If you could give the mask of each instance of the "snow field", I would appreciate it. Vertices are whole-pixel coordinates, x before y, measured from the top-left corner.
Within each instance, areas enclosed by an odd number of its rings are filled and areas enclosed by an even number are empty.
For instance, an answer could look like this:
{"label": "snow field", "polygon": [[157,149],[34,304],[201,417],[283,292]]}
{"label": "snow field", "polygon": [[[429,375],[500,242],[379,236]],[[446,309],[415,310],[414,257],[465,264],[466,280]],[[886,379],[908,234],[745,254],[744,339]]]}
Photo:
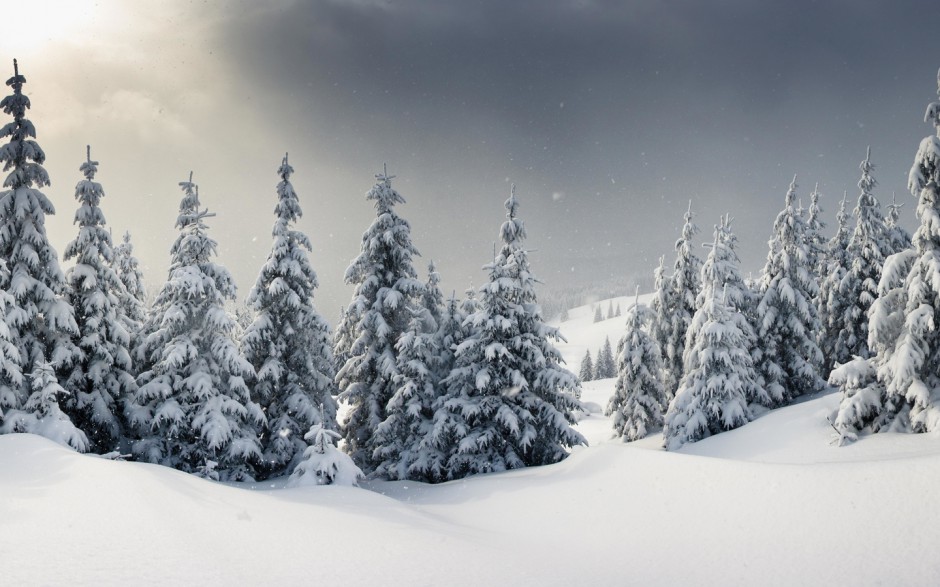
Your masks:
{"label": "snow field", "polygon": [[[615,380],[586,382],[581,397],[589,409],[577,426],[590,442],[560,464],[474,477],[434,486],[411,482],[368,482],[365,490],[340,487],[283,488],[283,482],[244,487],[213,483],[160,466],[109,461],[71,451],[35,435],[0,435],[0,550],[4,559],[3,585],[191,585],[202,584],[481,585],[935,585],[940,566],[931,548],[940,541],[940,515],[932,505],[932,492],[940,480],[940,439],[933,435],[880,434],[840,449],[832,443],[835,433],[826,420],[838,406],[838,394],[828,393],[769,413],[740,428],[670,452],[662,451],[660,434],[628,445],[611,438],[610,422],[602,414]],[[570,368],[576,369],[585,350],[597,351],[607,335],[615,346],[625,325],[623,316],[595,324],[590,306],[574,309],[561,329],[570,342],[559,346]],[[634,299],[618,298],[624,313]]]}

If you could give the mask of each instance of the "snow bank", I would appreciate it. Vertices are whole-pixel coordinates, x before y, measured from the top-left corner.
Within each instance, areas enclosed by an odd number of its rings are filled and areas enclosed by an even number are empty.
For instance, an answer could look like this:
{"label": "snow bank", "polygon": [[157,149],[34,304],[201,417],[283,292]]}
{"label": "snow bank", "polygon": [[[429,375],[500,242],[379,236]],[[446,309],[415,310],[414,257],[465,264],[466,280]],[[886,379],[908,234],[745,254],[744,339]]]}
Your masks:
{"label": "snow bank", "polygon": [[[882,434],[839,449],[831,443],[835,433],[825,419],[837,407],[838,397],[832,393],[766,414],[754,422],[671,453],[661,450],[658,435],[629,445],[610,438],[610,422],[597,410],[589,411],[577,427],[592,443],[558,465],[476,477],[435,486],[406,482],[365,484],[371,490],[329,486],[287,489],[276,483],[247,488],[214,483],[158,466],[112,461],[76,453],[35,435],[0,435],[0,538],[4,584],[144,585],[191,584],[492,585],[534,586],[609,585],[934,585],[940,572],[940,558],[929,553],[940,540],[940,514],[933,504],[933,492],[940,482],[940,437]],[[561,348],[568,357],[580,358],[585,347],[597,348],[620,319],[594,324],[572,311],[572,320],[562,326],[571,343]],[[588,405],[603,405],[613,388],[613,379],[586,383],[582,394]]]}

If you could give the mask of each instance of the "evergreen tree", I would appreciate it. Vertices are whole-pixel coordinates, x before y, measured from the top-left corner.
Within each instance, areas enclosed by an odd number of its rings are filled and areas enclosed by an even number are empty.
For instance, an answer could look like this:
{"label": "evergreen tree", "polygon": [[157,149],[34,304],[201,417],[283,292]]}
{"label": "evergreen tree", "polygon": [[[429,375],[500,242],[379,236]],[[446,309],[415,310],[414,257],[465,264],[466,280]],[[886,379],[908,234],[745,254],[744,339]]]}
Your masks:
{"label": "evergreen tree", "polygon": [[0,433],[11,432],[6,425],[7,420],[17,414],[22,406],[19,400],[23,382],[23,377],[20,353],[13,341],[7,318],[15,302],[14,298],[6,289],[11,278],[4,262],[0,259]]}
{"label": "evergreen tree", "polygon": [[762,272],[756,318],[757,332],[760,345],[754,356],[772,406],[776,407],[788,403],[798,396],[816,392],[823,388],[824,383],[819,374],[822,357],[814,337],[819,330],[819,321],[814,300],[818,294],[818,289],[809,260],[804,221],[795,209],[796,180],[795,176],[786,194],[784,208],[776,218],[766,263]]}
{"label": "evergreen tree", "polygon": [[611,319],[615,317],[614,312],[614,308],[612,299],[611,301],[610,299],[607,312],[606,319]]}
{"label": "evergreen tree", "polygon": [[[355,464],[350,457],[336,447],[337,439],[342,438],[340,434],[319,423],[313,425],[310,430],[305,434],[304,439],[308,443],[301,460],[294,469],[287,483],[287,487],[299,487],[324,485],[357,486],[359,480],[363,478],[363,473]],[[317,419],[321,422],[326,418]]]}
{"label": "evergreen tree", "polygon": [[[702,268],[701,278],[702,288],[697,300],[698,309],[694,315],[688,331],[686,353],[683,359],[686,366],[695,364],[693,341],[701,337],[701,330],[707,325],[711,315],[704,310],[708,300],[721,297],[730,312],[728,319],[732,322],[743,341],[743,348],[750,358],[758,352],[757,338],[751,321],[755,303],[754,294],[745,283],[739,271],[740,261],[736,252],[737,238],[731,229],[732,218],[724,216],[715,228],[713,242]],[[760,379],[754,368],[752,358],[740,366],[740,386],[749,404],[757,404],[770,407],[774,401],[760,384]]]}
{"label": "evergreen tree", "polygon": [[885,258],[891,253],[885,223],[880,206],[872,191],[876,183],[871,174],[874,167],[870,160],[870,147],[866,158],[860,165],[862,176],[858,184],[861,191],[855,211],[856,225],[847,250],[851,263],[840,287],[842,297],[849,302],[842,317],[843,323],[838,336],[837,347],[846,354],[836,360],[856,356],[867,358],[871,355],[868,343],[868,311],[878,294],[878,287]]}
{"label": "evergreen tree", "polygon": [[377,182],[365,197],[375,202],[377,217],[362,237],[361,252],[346,271],[345,282],[356,287],[339,330],[344,333],[355,332],[356,336],[348,350],[348,358],[336,377],[341,399],[350,405],[342,426],[347,450],[356,463],[369,475],[378,464],[373,455],[377,446],[373,439],[375,429],[387,418],[387,405],[397,389],[396,382],[398,352],[395,345],[402,333],[406,331],[411,315],[411,309],[424,293],[424,286],[417,278],[412,258],[419,253],[412,243],[409,224],[395,212],[394,206],[406,202],[391,186],[392,177],[386,174],[376,175]]}
{"label": "evergreen tree", "polygon": [[[139,344],[139,332],[146,320],[146,293],[143,281],[143,274],[139,267],[139,260],[135,257],[130,232],[125,232],[121,244],[114,247],[112,267],[123,285],[123,289],[118,298],[118,305],[117,309],[119,320],[129,334],[130,342],[129,349],[136,349]],[[136,373],[136,368],[131,370]]]}
{"label": "evergreen tree", "polygon": [[94,450],[103,453],[120,450],[124,435],[121,413],[124,401],[137,390],[130,353],[130,336],[121,318],[120,303],[127,295],[123,284],[111,265],[114,260],[111,239],[100,204],[104,192],[101,185],[94,181],[98,163],[91,160],[88,146],[86,161],[79,167],[85,178],[77,184],[75,196],[81,205],[75,215],[75,223],[79,225],[79,234],[65,249],[65,260],[73,259],[75,264],[67,273],[69,301],[74,310],[78,328],[77,345],[82,353],[68,375],[65,386],[70,392],[66,407],[75,424],[86,433]]}
{"label": "evergreen tree", "polygon": [[536,298],[535,283],[523,243],[526,235],[523,223],[518,217],[518,203],[513,189],[506,203],[507,220],[501,227],[502,248],[493,262],[485,267],[491,278],[481,289],[480,308],[466,320],[473,328],[473,334],[457,347],[455,368],[444,383],[448,394],[437,413],[429,441],[449,454],[447,477],[453,479],[475,474],[558,462],[567,456],[567,447],[586,442],[571,426],[580,388],[576,377],[562,367],[560,354],[550,341],[559,339],[558,330],[544,324]]}
{"label": "evergreen tree", "polygon": [[235,323],[225,309],[225,301],[235,299],[235,285],[229,272],[212,261],[216,248],[216,242],[208,237],[205,220],[213,215],[199,209],[198,188],[190,181],[179,182],[184,194],[176,224],[179,234],[172,248],[168,281],[162,287],[144,329],[146,334],[138,354],[145,368],[138,380],[140,387],[128,410],[130,423],[138,428],[140,436],[132,448],[140,459],[223,480],[246,480],[252,478],[252,466],[262,457],[256,429],[266,420],[260,407],[251,401],[246,380],[255,377],[254,369],[241,353],[232,337]]}
{"label": "evergreen tree", "polygon": [[618,301],[618,304],[617,304],[614,317],[621,317],[621,307]]}
{"label": "evergreen tree", "polygon": [[836,216],[837,224],[836,233],[828,242],[826,255],[827,263],[821,279],[818,306],[821,327],[818,338],[818,344],[823,357],[822,374],[830,373],[836,365],[848,362],[851,357],[847,348],[839,344],[839,334],[842,329],[847,308],[852,301],[846,298],[841,291],[842,283],[852,264],[848,246],[850,238],[847,226],[847,215],[845,211],[846,198],[844,195]]}
{"label": "evergreen tree", "polygon": [[68,416],[62,411],[60,406],[68,396],[66,390],[59,384],[51,364],[47,362],[39,362],[26,380],[30,383],[31,392],[22,410],[8,412],[2,429],[3,433],[18,432],[30,433],[43,436],[65,446],[69,446],[80,452],[85,452],[89,447],[89,442],[85,433],[76,427]]}
{"label": "evergreen tree", "polygon": [[[45,154],[36,141],[36,128],[25,116],[31,100],[21,92],[26,79],[19,73],[17,63],[14,59],[14,76],[5,82],[14,92],[0,101],[0,109],[14,119],[0,130],[0,138],[9,138],[8,142],[0,147],[0,159],[4,172],[9,172],[2,186],[8,188],[0,193],[0,260],[5,264],[7,281],[1,285],[14,299],[8,307],[6,317],[11,342],[17,347],[21,373],[30,375],[19,379],[19,388],[6,393],[8,410],[26,411],[22,414],[9,413],[7,419],[14,417],[21,424],[35,416],[40,404],[29,400],[34,391],[34,376],[46,362],[65,373],[80,358],[80,351],[71,340],[78,332],[72,308],[64,298],[66,282],[58,261],[58,256],[48,240],[45,227],[45,215],[54,213],[54,206],[39,189],[51,184],[44,168]],[[45,395],[44,413],[61,413],[60,407],[49,404],[65,398],[61,392]],[[83,451],[86,444],[70,434],[71,446]],[[0,371],[15,372],[15,366],[10,365]]]}
{"label": "evergreen tree", "polygon": [[347,319],[347,307],[341,306],[337,323],[338,325],[333,334],[333,343],[334,371],[337,372],[345,365],[346,361],[349,357],[349,353],[353,343],[357,337],[358,323],[352,319]]}
{"label": "evergreen tree", "polygon": [[672,364],[670,358],[670,353],[675,352],[670,346],[670,334],[671,314],[675,306],[673,289],[671,277],[665,274],[665,256],[660,258],[658,269],[654,270],[654,292],[650,307],[652,314],[649,328],[651,336],[660,348],[663,356],[663,372],[662,379],[667,401],[662,407],[665,408],[672,396],[668,383],[670,379],[668,372],[668,365]]}
{"label": "evergreen tree", "polygon": [[[913,237],[913,247],[889,257],[884,267],[878,297],[871,307],[869,335],[874,357],[866,361],[858,359],[832,375],[833,382],[842,385],[843,395],[835,425],[843,442],[854,440],[858,432],[868,427],[873,431],[890,430],[928,432],[940,429],[940,334],[935,325],[940,323],[940,268],[936,262],[940,252],[940,101],[929,103],[924,120],[934,124],[936,133],[921,142],[909,175],[908,188],[919,199],[916,211],[920,224]],[[938,72],[938,95],[940,95],[940,72]]]}
{"label": "evergreen tree", "polygon": [[605,379],[615,377],[617,372],[616,366],[609,337],[605,337],[605,342],[597,354],[597,361],[595,367],[595,374],[594,379]]}
{"label": "evergreen tree", "polygon": [[434,365],[437,359],[437,350],[434,346],[434,334],[433,318],[427,308],[412,309],[412,316],[408,330],[403,333],[396,344],[398,364],[394,382],[397,387],[386,407],[387,418],[375,429],[373,442],[376,447],[373,456],[376,462],[375,475],[391,479],[410,479],[431,482],[439,482],[446,479],[447,453],[425,440],[433,425],[434,408],[439,403],[437,390],[438,382]]}
{"label": "evergreen tree", "polygon": [[664,352],[664,382],[667,392],[667,397],[671,399],[684,372],[683,358],[685,351],[687,332],[696,309],[696,300],[701,287],[700,278],[702,262],[694,253],[693,239],[700,229],[692,222],[691,200],[688,209],[684,216],[684,223],[681,234],[675,245],[677,255],[671,280],[672,292],[670,297],[672,305],[667,313],[668,327]]}
{"label": "evergreen tree", "polygon": [[593,321],[595,324],[604,320],[603,315],[601,309],[599,305],[595,305],[594,308],[595,309]]}
{"label": "evergreen tree", "polygon": [[437,271],[434,262],[430,261],[428,267],[428,277],[421,298],[421,306],[428,310],[431,320],[426,323],[427,327],[432,327],[436,329],[440,324],[444,308],[444,298],[439,285],[441,280],[440,275]]}
{"label": "evergreen tree", "polygon": [[587,350],[581,364],[579,378],[582,382],[587,381],[594,380],[595,370],[589,349]]}
{"label": "evergreen tree", "polygon": [[912,241],[911,236],[904,227],[899,224],[900,216],[900,211],[903,205],[896,202],[896,193],[892,193],[892,204],[887,206],[888,212],[885,216],[885,224],[888,238],[890,254],[897,253],[909,249],[912,245]]}
{"label": "evergreen tree", "polygon": [[753,369],[746,339],[734,318],[735,310],[727,304],[727,300],[713,296],[706,300],[700,311],[705,317],[703,325],[693,340],[689,340],[692,350],[686,372],[664,418],[664,446],[669,450],[675,450],[688,443],[744,425],[750,417],[746,396],[748,387],[755,383],[748,380]]}
{"label": "evergreen tree", "polygon": [[337,429],[333,361],[329,326],[315,308],[313,298],[319,281],[309,259],[311,244],[307,236],[293,227],[302,216],[299,200],[290,180],[293,169],[286,154],[278,170],[277,198],[272,248],[247,299],[248,307],[256,316],[246,330],[241,345],[242,351],[258,375],[252,391],[252,399],[265,411],[267,426],[261,439],[262,461],[259,471],[264,478],[285,474],[299,461],[307,447],[303,434],[317,424],[331,431]]}
{"label": "evergreen tree", "polygon": [[613,416],[614,433],[625,441],[634,441],[645,437],[652,431],[662,426],[662,408],[666,400],[661,380],[662,366],[662,356],[658,345],[644,329],[644,323],[651,319],[649,310],[639,305],[638,298],[634,305],[627,313],[627,330],[618,345],[617,374],[614,393],[610,399],[605,412],[605,416]]}
{"label": "evergreen tree", "polygon": [[809,266],[819,280],[823,278],[827,260],[827,243],[822,233],[827,224],[821,219],[822,210],[819,205],[820,196],[817,182],[811,195],[811,199],[806,222],[806,238],[809,254]]}

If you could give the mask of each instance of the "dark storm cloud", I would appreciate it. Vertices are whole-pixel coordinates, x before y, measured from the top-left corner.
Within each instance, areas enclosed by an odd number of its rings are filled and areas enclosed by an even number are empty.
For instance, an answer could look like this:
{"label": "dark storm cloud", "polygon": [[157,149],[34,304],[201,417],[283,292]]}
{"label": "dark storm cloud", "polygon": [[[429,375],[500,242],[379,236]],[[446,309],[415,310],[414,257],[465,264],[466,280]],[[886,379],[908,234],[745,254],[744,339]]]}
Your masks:
{"label": "dark storm cloud", "polygon": [[[423,239],[424,256],[441,258],[460,269],[449,274],[458,280],[477,268],[495,233],[507,177],[518,182],[541,274],[558,283],[575,267],[575,275],[649,274],[658,255],[669,253],[687,200],[692,199],[706,239],[720,212],[735,212],[747,264],[758,269],[771,224],[792,174],[799,173],[804,197],[819,180],[830,219],[844,188],[854,198],[858,163],[871,143],[884,199],[894,190],[903,193],[905,176],[918,139],[930,130],[920,122],[924,104],[933,96],[940,49],[932,31],[940,10],[933,2],[830,2],[678,1],[590,2],[535,1],[407,2],[301,2],[252,11],[250,18],[232,20],[219,40],[247,80],[246,89],[292,121],[327,165],[369,175],[382,160],[401,171],[405,194],[413,205],[406,213]],[[444,226],[458,209],[464,222],[456,228]],[[461,243],[474,243],[471,255],[461,253]],[[348,205],[361,206],[356,188]]]}

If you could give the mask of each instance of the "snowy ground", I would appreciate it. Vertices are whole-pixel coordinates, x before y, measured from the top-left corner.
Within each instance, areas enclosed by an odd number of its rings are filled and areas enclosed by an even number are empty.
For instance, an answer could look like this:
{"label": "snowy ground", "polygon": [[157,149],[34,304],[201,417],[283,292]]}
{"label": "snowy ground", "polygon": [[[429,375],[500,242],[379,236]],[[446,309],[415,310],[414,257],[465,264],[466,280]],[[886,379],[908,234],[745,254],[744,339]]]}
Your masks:
{"label": "snowy ground", "polygon": [[[613,388],[613,379],[586,383],[582,398],[595,408],[578,425],[591,444],[559,465],[478,477],[437,486],[414,483],[372,483],[368,490],[326,487],[290,489],[268,486],[251,489],[216,484],[161,467],[82,456],[36,436],[0,435],[0,585],[336,584],[341,585],[565,585],[937,585],[940,559],[932,550],[940,541],[940,512],[931,495],[940,482],[940,437],[880,434],[844,448],[835,448],[827,418],[839,401],[832,393],[772,412],[742,428],[671,453],[661,450],[658,436],[629,445],[609,438],[609,423],[601,412]],[[623,317],[594,324],[588,307],[573,310],[562,329],[569,342],[560,347],[575,372],[586,348],[594,353],[608,334],[613,345],[620,338]],[[620,298],[621,305],[625,313],[633,298]]]}

